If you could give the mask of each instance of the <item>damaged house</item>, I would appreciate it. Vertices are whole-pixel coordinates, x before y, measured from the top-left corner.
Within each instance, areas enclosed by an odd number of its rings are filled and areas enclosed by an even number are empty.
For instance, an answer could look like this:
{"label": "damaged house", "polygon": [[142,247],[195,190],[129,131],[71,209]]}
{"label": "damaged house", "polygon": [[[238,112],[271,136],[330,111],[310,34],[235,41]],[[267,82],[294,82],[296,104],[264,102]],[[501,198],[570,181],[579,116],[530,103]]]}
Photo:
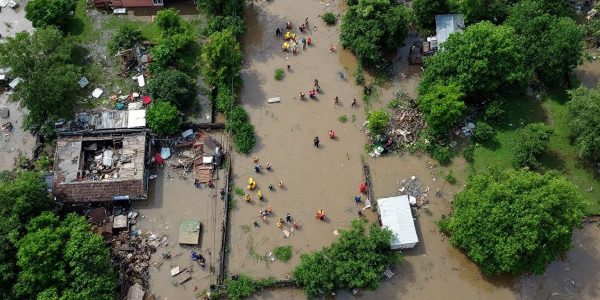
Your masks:
{"label": "damaged house", "polygon": [[73,131],[59,132],[54,161],[54,173],[53,192],[57,200],[75,203],[104,202],[123,200],[142,200],[147,198],[148,176],[149,137],[145,128],[145,118],[136,119],[135,123],[142,126],[135,128],[130,127],[131,119],[123,122],[118,122],[117,114],[109,113],[102,113],[97,115],[99,119],[91,118],[89,123],[96,123],[95,130]]}

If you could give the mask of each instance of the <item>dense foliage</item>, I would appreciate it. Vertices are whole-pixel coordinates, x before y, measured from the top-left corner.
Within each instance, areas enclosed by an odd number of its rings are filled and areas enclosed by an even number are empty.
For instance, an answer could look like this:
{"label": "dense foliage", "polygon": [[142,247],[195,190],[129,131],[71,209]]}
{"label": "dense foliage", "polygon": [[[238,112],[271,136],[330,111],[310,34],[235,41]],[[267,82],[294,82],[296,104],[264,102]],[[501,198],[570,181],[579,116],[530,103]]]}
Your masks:
{"label": "dense foliage", "polygon": [[25,7],[25,15],[28,20],[31,21],[33,26],[37,28],[48,26],[56,26],[63,29],[75,8],[76,4],[76,0],[29,0]]}
{"label": "dense foliage", "polygon": [[150,107],[147,111],[147,123],[149,128],[152,129],[153,133],[159,136],[166,136],[174,133],[178,131],[180,126],[181,118],[179,113],[176,107],[169,102],[165,101],[155,101]]}
{"label": "dense foliage", "polygon": [[221,31],[228,29],[232,31],[233,35],[239,40],[245,32],[245,26],[242,18],[238,16],[234,17],[230,16],[213,16],[208,20],[207,24],[202,33],[206,37],[210,36],[216,32]]}
{"label": "dense foliage", "polygon": [[279,260],[283,262],[287,262],[291,259],[292,255],[292,247],[288,245],[289,246],[283,246],[277,247],[273,249],[273,255]]}
{"label": "dense foliage", "polygon": [[454,12],[462,14],[467,23],[472,24],[486,20],[498,24],[502,22],[505,19],[511,4],[517,0],[449,0],[449,2],[452,7]]}
{"label": "dense foliage", "polygon": [[515,37],[514,28],[507,26],[497,26],[487,22],[483,22],[467,27],[463,33],[452,34],[442,46],[444,50],[425,61],[426,66],[419,89],[419,94],[426,94],[435,83],[447,84],[454,83],[462,87],[467,98],[476,101],[481,101],[481,96],[490,95],[507,87],[518,87],[527,84],[531,77],[531,69],[525,65],[525,58]]}
{"label": "dense foliage", "polygon": [[337,16],[333,13],[329,11],[326,11],[321,17],[326,24],[330,25],[334,25],[337,21]]}
{"label": "dense foliage", "polygon": [[151,73],[158,73],[174,66],[179,67],[186,67],[183,60],[185,55],[192,47],[196,41],[194,34],[189,23],[184,20],[173,8],[159,11],[156,21],[158,24],[162,38],[159,44],[151,48],[152,62],[149,66]]}
{"label": "dense foliage", "polygon": [[473,129],[473,133],[472,137],[474,141],[485,144],[487,144],[493,141],[495,137],[495,131],[493,127],[486,122],[484,121],[477,121],[475,124],[476,127]]}
{"label": "dense foliage", "polygon": [[550,127],[543,123],[532,123],[519,130],[517,136],[513,150],[513,165],[518,168],[521,167],[526,167],[535,168],[539,167],[539,156],[548,148],[548,144],[552,135],[553,131]]}
{"label": "dense foliage", "polygon": [[516,4],[511,10],[506,23],[514,28],[521,44],[521,48],[525,55],[526,65],[534,71],[540,79],[547,83],[554,84],[568,80],[571,72],[582,60],[584,47],[583,42],[583,30],[570,17],[557,17],[549,13],[543,3],[538,0],[525,0]]}
{"label": "dense foliage", "polygon": [[452,202],[453,214],[439,221],[439,225],[443,231],[450,234],[450,242],[455,246],[463,249],[472,260],[479,265],[484,272],[491,275],[502,273],[517,274],[525,272],[544,273],[545,265],[570,249],[572,231],[574,227],[580,224],[584,200],[573,185],[564,178],[553,173],[539,174],[522,169],[518,170],[497,171],[471,176],[465,189],[457,194]]}
{"label": "dense foliage", "polygon": [[13,289],[18,275],[18,269],[16,265],[16,244],[25,233],[25,226],[31,218],[52,207],[53,202],[46,190],[46,185],[41,179],[38,173],[32,172],[21,172],[15,173],[7,172],[3,172],[0,181],[0,299],[14,299]]}
{"label": "dense foliage", "polygon": [[592,163],[600,162],[600,91],[596,89],[589,89],[584,87],[580,87],[570,92],[571,101],[567,104],[569,109],[570,117],[569,128],[571,140],[577,151],[580,157]]}
{"label": "dense foliage", "polygon": [[386,267],[401,262],[400,252],[392,251],[390,245],[392,238],[392,232],[375,224],[370,224],[368,234],[366,234],[365,221],[359,220],[353,220],[349,230],[340,230],[339,239],[327,247],[313,253],[301,255],[300,262],[293,271],[294,280],[303,287],[308,297],[314,297],[328,295],[337,290],[346,288],[351,289],[355,288],[372,290],[377,288],[382,274]]}
{"label": "dense foliage", "polygon": [[435,84],[423,94],[419,96],[419,107],[424,116],[428,126],[437,134],[445,134],[462,116],[466,108],[463,98],[464,94],[459,86],[455,84],[444,85],[440,84]]}
{"label": "dense foliage", "polygon": [[227,118],[229,115],[229,113],[232,109],[236,103],[236,99],[233,94],[232,96],[231,90],[225,87],[218,89],[216,97],[216,107],[219,112],[223,113]]}
{"label": "dense foliage", "polygon": [[435,15],[444,14],[449,12],[449,5],[447,0],[413,0],[412,7],[416,23],[419,28],[427,30],[435,30]]}
{"label": "dense foliage", "polygon": [[234,134],[235,134],[234,138],[235,148],[238,152],[245,154],[249,154],[252,150],[256,144],[256,139],[255,134],[254,127],[249,121],[243,124],[239,127],[234,130]]}
{"label": "dense foliage", "polygon": [[244,0],[198,0],[197,3],[198,8],[208,14],[214,16],[223,16],[232,15],[243,16],[244,4]]}
{"label": "dense foliage", "polygon": [[7,38],[0,45],[0,65],[12,67],[11,73],[14,78],[19,77],[24,80],[17,88],[11,99],[18,102],[23,106],[27,108],[28,112],[22,125],[29,129],[35,128],[60,118],[72,118],[78,103],[81,98],[81,88],[77,83],[83,74],[80,68],[74,64],[74,44],[70,39],[63,37],[61,32],[54,27],[38,28],[32,33],[24,31],[16,34],[15,38]]}
{"label": "dense foliage", "polygon": [[374,66],[377,64],[382,63],[385,52],[395,49],[398,45],[403,43],[408,31],[409,13],[407,9],[404,5],[393,5],[390,0],[359,0],[357,4],[349,7],[342,19],[340,38],[343,48],[350,48],[360,62],[365,66]]}
{"label": "dense foliage", "polygon": [[142,40],[142,35],[141,31],[134,29],[129,26],[124,26],[119,28],[118,32],[116,33],[108,43],[108,48],[109,52],[113,54],[120,50],[129,49],[133,47]]}
{"label": "dense foliage", "polygon": [[20,269],[17,283],[14,288],[17,296],[30,299],[34,298],[57,299],[114,299],[116,286],[116,276],[112,267],[108,249],[105,245],[103,239],[90,230],[90,226],[85,218],[71,213],[62,221],[54,213],[46,212],[31,220],[27,226],[27,234],[18,242],[17,263]]}
{"label": "dense foliage", "polygon": [[368,121],[367,127],[371,136],[375,136],[379,135],[383,133],[387,127],[389,121],[389,117],[386,111],[382,110],[376,110],[369,112],[367,119]]}
{"label": "dense foliage", "polygon": [[160,29],[162,38],[172,36],[176,34],[180,34],[186,31],[186,23],[179,14],[174,8],[168,8],[170,9],[159,10],[156,15],[155,21]]}
{"label": "dense foliage", "polygon": [[217,32],[211,35],[203,48],[202,57],[203,72],[206,83],[212,86],[230,86],[232,82],[236,90],[241,83],[240,72],[242,64],[242,56],[240,46],[233,35],[232,31],[228,29],[223,31]]}
{"label": "dense foliage", "polygon": [[197,92],[196,83],[194,79],[182,72],[174,69],[168,69],[157,74],[148,84],[148,90],[154,99],[168,101],[174,105],[180,110],[187,110],[196,98]]}

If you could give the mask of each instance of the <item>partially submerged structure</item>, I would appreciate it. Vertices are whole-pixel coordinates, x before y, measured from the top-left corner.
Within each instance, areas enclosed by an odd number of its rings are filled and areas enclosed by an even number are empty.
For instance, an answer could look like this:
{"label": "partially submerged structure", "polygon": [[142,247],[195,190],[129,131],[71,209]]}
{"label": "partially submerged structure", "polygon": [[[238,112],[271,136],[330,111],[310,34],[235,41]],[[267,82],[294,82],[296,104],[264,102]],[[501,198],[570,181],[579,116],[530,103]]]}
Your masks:
{"label": "partially submerged structure", "polygon": [[412,248],[419,242],[412,214],[410,203],[411,198],[415,199],[408,195],[400,195],[400,196],[378,199],[377,204],[382,226],[391,230],[394,236],[391,242],[391,249],[403,249]]}
{"label": "partially submerged structure", "polygon": [[465,27],[463,16],[459,14],[446,14],[442,15],[435,15],[436,27],[436,35],[437,45],[442,45],[448,38],[452,33],[462,31]]}

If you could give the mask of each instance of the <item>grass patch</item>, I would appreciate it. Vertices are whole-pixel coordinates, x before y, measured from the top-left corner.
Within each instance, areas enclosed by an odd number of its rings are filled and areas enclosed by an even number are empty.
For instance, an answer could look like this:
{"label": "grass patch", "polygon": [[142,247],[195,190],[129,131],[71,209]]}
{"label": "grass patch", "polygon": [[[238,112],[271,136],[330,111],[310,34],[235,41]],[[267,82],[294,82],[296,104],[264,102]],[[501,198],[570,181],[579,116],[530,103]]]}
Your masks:
{"label": "grass patch", "polygon": [[274,79],[278,80],[279,81],[283,80],[284,76],[284,70],[280,68],[279,68],[275,70],[274,75]]}
{"label": "grass patch", "polygon": [[287,262],[291,259],[292,255],[292,247],[290,246],[279,246],[281,247],[276,247],[273,251],[273,255],[279,260],[283,262]]}
{"label": "grass patch", "polygon": [[[556,170],[560,172],[573,183],[588,201],[589,205],[584,212],[588,214],[600,214],[600,180],[584,164],[579,158],[576,151],[569,141],[568,125],[571,119],[566,105],[569,97],[563,92],[550,92],[543,102],[531,98],[523,99],[511,99],[505,107],[506,113],[503,121],[492,126],[497,130],[495,144],[487,146],[477,145],[474,151],[472,169],[476,172],[484,171],[491,165],[496,165],[505,168],[512,168],[513,150],[515,146],[518,129],[522,128],[529,123],[544,122],[550,126],[554,131],[549,144],[548,151],[540,158],[542,170]],[[589,187],[594,190],[588,192]]]}
{"label": "grass patch", "polygon": [[103,26],[104,29],[117,30],[121,27],[128,26],[134,29],[141,31],[143,38],[153,43],[158,43],[160,40],[160,30],[155,22],[149,23],[141,21],[137,21],[128,19],[123,16],[111,15],[107,17],[107,21]]}
{"label": "grass patch", "polygon": [[339,122],[344,123],[346,123],[348,121],[348,117],[346,115],[342,115],[338,117]]}
{"label": "grass patch", "polygon": [[78,0],[76,6],[73,17],[68,20],[65,27],[66,33],[74,37],[77,42],[86,43],[94,40],[97,36],[99,34],[93,25],[93,22],[87,14],[87,0]]}
{"label": "grass patch", "polygon": [[236,195],[240,196],[244,196],[245,192],[243,188],[239,187],[235,187],[234,191]]}
{"label": "grass patch", "polygon": [[356,120],[356,115],[353,114],[351,117],[351,120],[353,124]]}

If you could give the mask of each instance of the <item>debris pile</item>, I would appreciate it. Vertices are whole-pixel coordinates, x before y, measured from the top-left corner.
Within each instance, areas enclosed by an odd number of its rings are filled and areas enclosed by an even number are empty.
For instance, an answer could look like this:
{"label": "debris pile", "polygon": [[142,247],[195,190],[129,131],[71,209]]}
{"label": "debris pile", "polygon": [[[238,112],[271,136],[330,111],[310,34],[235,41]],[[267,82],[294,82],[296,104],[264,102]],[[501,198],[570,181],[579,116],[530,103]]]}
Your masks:
{"label": "debris pile", "polygon": [[131,72],[135,71],[138,73],[146,73],[147,67],[150,61],[149,52],[149,43],[142,43],[144,44],[139,44],[132,48],[123,50],[121,50],[116,54],[119,58],[119,71],[118,75],[124,77],[128,77]]}
{"label": "debris pile", "polygon": [[418,139],[418,132],[424,128],[425,124],[422,115],[418,110],[416,102],[412,99],[406,96],[402,96],[398,99],[400,100],[400,105],[393,109],[393,113],[389,123],[389,134],[395,141],[399,147],[411,145]]}
{"label": "debris pile", "polygon": [[84,155],[84,167],[81,174],[81,178],[85,180],[96,180],[115,179],[119,178],[121,169],[134,169],[133,157],[137,154],[138,149],[130,149],[130,154],[123,150],[122,143],[110,140],[112,141],[99,141],[88,143],[83,145]]}
{"label": "debris pile", "polygon": [[417,200],[413,203],[410,204],[419,208],[425,206],[429,204],[429,197],[428,195],[429,187],[423,187],[416,176],[412,176],[412,177],[402,180],[398,182],[399,186],[398,191],[402,194],[406,194],[412,196]]}
{"label": "debris pile", "polygon": [[11,134],[13,130],[13,126],[11,122],[5,122],[1,124],[1,129],[4,135],[9,135]]}

